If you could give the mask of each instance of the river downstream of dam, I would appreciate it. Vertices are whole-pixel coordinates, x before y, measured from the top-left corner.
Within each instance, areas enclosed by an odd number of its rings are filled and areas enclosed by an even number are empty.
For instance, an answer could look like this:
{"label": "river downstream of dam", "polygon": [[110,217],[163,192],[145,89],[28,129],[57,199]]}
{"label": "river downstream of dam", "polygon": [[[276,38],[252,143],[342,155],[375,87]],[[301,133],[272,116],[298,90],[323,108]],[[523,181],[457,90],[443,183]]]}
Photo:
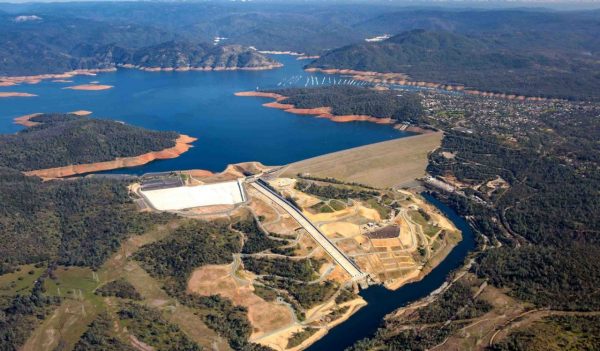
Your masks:
{"label": "river downstream of dam", "polygon": [[[46,81],[36,84],[25,84],[13,87],[0,87],[0,91],[17,91],[38,95],[34,97],[0,99],[0,133],[13,133],[23,128],[12,123],[15,117],[40,112],[67,112],[81,110],[93,111],[92,117],[118,120],[132,125],[159,130],[171,130],[198,138],[192,149],[177,158],[157,161],[138,167],[114,170],[108,173],[138,174],[176,170],[201,169],[220,172],[229,164],[256,160],[268,165],[282,165],[320,155],[363,145],[409,136],[413,133],[397,130],[389,126],[366,122],[337,123],[327,119],[292,114],[276,109],[266,108],[261,105],[271,100],[236,97],[235,92],[262,89],[276,89],[309,85],[353,84],[349,77],[305,73],[302,68],[306,61],[297,60],[294,56],[277,55],[276,59],[284,63],[282,68],[265,71],[184,72],[148,72],[126,69],[90,76],[75,76],[70,83]],[[369,303],[310,347],[310,351],[342,350],[375,333],[385,315],[411,302],[428,295],[442,285],[450,272],[460,266],[469,252],[475,247],[474,235],[465,220],[434,198],[425,194],[426,199],[436,206],[462,231],[463,239],[438,266],[420,281],[408,284],[395,291],[390,291],[381,286],[371,286],[360,294]],[[115,86],[111,89],[98,91],[80,91],[63,89],[69,85],[95,83]]]}
{"label": "river downstream of dam", "polygon": [[373,336],[382,322],[384,317],[395,310],[430,294],[442,286],[450,272],[460,267],[463,263],[469,252],[473,251],[476,245],[474,234],[468,223],[453,210],[429,194],[423,193],[424,198],[438,208],[462,233],[463,238],[441,263],[420,281],[407,284],[394,291],[389,290],[380,285],[372,286],[359,294],[367,301],[367,305],[351,316],[348,320],[332,329],[321,339],[309,347],[307,351],[322,351],[343,350],[363,339]]}

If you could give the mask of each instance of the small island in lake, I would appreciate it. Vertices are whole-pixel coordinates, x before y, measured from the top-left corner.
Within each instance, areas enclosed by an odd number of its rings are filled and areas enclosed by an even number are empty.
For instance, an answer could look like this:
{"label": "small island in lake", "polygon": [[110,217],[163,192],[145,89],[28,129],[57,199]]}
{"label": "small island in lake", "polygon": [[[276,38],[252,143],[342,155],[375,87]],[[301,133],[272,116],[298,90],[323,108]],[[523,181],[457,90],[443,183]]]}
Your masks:
{"label": "small island in lake", "polygon": [[0,92],[0,98],[19,97],[34,97],[38,95],[28,93],[16,92]]}
{"label": "small island in lake", "polygon": [[110,85],[92,84],[83,84],[81,85],[71,86],[63,88],[64,89],[74,90],[95,91],[106,90],[111,89],[114,87]]}

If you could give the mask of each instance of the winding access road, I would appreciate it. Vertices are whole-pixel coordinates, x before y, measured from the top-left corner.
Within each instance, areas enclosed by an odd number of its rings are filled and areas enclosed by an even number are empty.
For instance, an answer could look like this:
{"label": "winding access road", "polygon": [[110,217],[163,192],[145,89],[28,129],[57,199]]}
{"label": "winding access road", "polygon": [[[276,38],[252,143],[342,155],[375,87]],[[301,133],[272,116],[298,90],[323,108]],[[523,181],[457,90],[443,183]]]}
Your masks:
{"label": "winding access road", "polygon": [[306,218],[302,212],[267,186],[263,180],[259,179],[248,183],[258,191],[276,203],[292,216],[331,257],[349,274],[354,281],[365,279],[368,275],[360,270],[357,264],[349,258],[333,243],[309,220]]}

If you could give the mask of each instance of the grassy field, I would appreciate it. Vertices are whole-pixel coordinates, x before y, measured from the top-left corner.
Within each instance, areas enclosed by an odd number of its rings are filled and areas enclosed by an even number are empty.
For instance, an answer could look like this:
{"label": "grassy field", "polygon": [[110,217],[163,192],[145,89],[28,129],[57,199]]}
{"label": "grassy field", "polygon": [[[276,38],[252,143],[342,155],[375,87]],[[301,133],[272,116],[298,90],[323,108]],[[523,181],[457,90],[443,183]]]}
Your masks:
{"label": "grassy field", "polygon": [[19,293],[21,294],[25,294],[31,291],[35,280],[37,280],[45,269],[45,265],[37,268],[32,264],[21,266],[19,270],[15,272],[6,274],[0,276],[0,295],[8,295],[12,296]]}
{"label": "grassy field", "polygon": [[387,141],[341,151],[316,157],[290,164],[281,176],[293,176],[299,173],[306,173],[318,177],[330,177],[349,182],[355,182],[381,188],[407,184],[425,175],[428,153],[439,147],[442,137],[442,133],[431,133]]}
{"label": "grassy field", "polygon": [[[95,294],[95,290],[101,285],[118,278],[123,278],[132,283],[142,296],[144,305],[160,309],[165,319],[181,328],[193,341],[206,348],[215,346],[222,350],[229,350],[227,343],[208,327],[193,311],[179,304],[162,290],[160,283],[151,277],[135,262],[128,259],[140,246],[154,242],[165,237],[180,224],[181,220],[177,220],[165,225],[158,226],[144,235],[134,236],[124,242],[119,250],[109,258],[95,274],[90,268],[76,267],[59,267],[54,271],[55,279],[47,279],[45,283],[46,295],[61,296],[65,300],[45,322],[34,331],[21,350],[27,351],[32,350],[53,350],[60,344],[68,349],[72,348],[90,324],[98,314],[110,308],[110,301],[118,301],[112,298],[106,298]],[[43,269],[24,265],[19,272],[0,276],[0,287],[6,286],[5,292],[10,293],[30,287],[32,283],[41,273]]]}

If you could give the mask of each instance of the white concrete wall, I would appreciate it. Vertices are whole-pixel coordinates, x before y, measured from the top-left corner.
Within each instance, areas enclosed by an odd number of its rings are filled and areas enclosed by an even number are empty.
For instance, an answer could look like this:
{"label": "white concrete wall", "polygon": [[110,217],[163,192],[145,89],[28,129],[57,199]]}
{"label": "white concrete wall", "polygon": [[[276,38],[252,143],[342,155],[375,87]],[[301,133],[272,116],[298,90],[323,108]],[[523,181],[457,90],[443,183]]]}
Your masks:
{"label": "white concrete wall", "polygon": [[153,208],[164,211],[173,210],[181,210],[195,207],[215,205],[231,205],[244,202],[245,198],[242,185],[237,181],[226,182],[194,186],[185,186],[172,188],[144,191],[140,191],[141,195],[150,203]]}

